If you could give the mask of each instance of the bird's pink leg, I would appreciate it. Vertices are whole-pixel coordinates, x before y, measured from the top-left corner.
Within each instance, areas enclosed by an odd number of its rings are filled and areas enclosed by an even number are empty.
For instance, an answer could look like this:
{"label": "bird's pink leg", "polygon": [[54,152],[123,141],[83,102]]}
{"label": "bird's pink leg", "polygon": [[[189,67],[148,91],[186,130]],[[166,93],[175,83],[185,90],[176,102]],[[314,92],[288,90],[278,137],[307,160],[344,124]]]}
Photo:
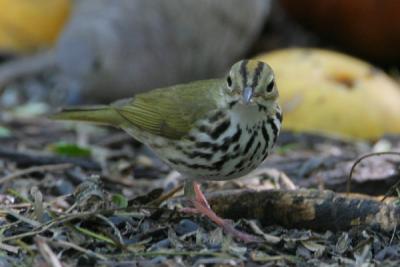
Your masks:
{"label": "bird's pink leg", "polygon": [[225,220],[220,217],[211,209],[209,204],[201,190],[199,183],[193,182],[194,191],[195,193],[195,197],[192,201],[194,208],[186,208],[181,211],[185,212],[194,213],[199,213],[207,217],[219,226],[222,227],[225,232],[242,241],[246,243],[255,242],[259,242],[262,240],[256,237],[237,230],[234,227],[231,223]]}

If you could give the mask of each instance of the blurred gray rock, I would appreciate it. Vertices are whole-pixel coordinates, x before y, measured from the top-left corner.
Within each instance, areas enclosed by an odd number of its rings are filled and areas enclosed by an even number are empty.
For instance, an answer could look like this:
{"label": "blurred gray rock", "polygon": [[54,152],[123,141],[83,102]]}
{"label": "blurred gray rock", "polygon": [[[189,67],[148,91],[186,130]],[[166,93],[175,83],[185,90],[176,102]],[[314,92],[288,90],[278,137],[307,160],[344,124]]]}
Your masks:
{"label": "blurred gray rock", "polygon": [[135,93],[150,89],[198,79],[203,79],[222,75],[233,62],[246,55],[248,49],[261,30],[270,9],[271,0],[198,0],[194,1],[176,0],[118,0],[81,0],[76,2],[72,18],[65,28],[56,46],[56,64],[60,67],[68,82],[82,89],[92,101],[109,101],[116,98],[131,96]]}

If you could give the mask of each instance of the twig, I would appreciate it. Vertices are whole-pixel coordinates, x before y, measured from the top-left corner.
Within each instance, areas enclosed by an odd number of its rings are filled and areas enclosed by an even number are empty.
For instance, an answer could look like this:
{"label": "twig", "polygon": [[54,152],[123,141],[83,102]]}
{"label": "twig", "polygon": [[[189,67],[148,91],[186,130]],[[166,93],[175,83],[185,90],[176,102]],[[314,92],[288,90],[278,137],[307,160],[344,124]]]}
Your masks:
{"label": "twig", "polygon": [[156,199],[147,204],[149,205],[147,206],[158,206],[163,202],[166,200],[167,200],[172,197],[172,196],[178,192],[183,189],[183,185],[180,185],[174,188],[170,191],[162,195]]}
{"label": "twig", "polygon": [[[16,235],[12,236],[2,237],[0,235],[0,243],[13,240],[17,240],[23,238],[37,235],[46,231],[50,229],[54,226],[58,224],[65,223],[76,219],[80,219],[88,217],[92,217],[100,214],[105,215],[110,214],[114,214],[114,213],[122,210],[126,210],[126,208],[115,208],[111,209],[106,209],[102,210],[85,212],[70,214],[66,214],[59,216],[52,220],[48,222],[41,224],[33,229],[33,230]],[[150,209],[154,207],[149,207],[141,205],[142,206],[134,206],[140,208],[148,208]],[[128,208],[131,208],[135,205],[132,205]]]}
{"label": "twig", "polygon": [[121,233],[117,227],[116,227],[114,223],[112,223],[109,219],[104,216],[100,214],[97,214],[96,217],[102,220],[108,224],[113,230],[115,235],[117,236],[119,244],[121,245],[124,244],[124,241],[122,237]]}
{"label": "twig", "polygon": [[104,261],[108,260],[108,258],[95,252],[84,248],[78,245],[66,241],[58,240],[48,240],[49,243],[60,246],[74,249],[81,252],[93,257],[97,258]]}
{"label": "twig", "polygon": [[30,192],[32,196],[34,199],[34,214],[36,218],[38,221],[43,222],[44,210],[43,194],[40,191],[36,186],[35,186],[31,188]]}
{"label": "twig", "polygon": [[40,227],[41,225],[41,223],[37,221],[27,218],[16,212],[12,210],[8,209],[4,209],[3,213],[4,212],[21,221],[34,227]]}
{"label": "twig", "polygon": [[29,203],[33,205],[35,204],[29,199],[29,198],[22,195],[21,194],[21,193],[17,191],[12,188],[7,188],[7,194],[9,194],[20,200],[25,203]]}
{"label": "twig", "polygon": [[21,170],[12,173],[1,178],[0,179],[0,185],[18,177],[36,172],[55,171],[67,169],[72,167],[72,164],[68,163],[62,163],[64,164],[60,164],[44,165],[31,167]]}
{"label": "twig", "polygon": [[[295,266],[299,261],[297,257],[297,256],[288,255],[282,254],[284,255],[278,255],[272,256],[265,254],[259,254],[255,251],[254,250],[251,254],[251,258],[256,262],[263,262],[264,264],[268,262],[275,261],[279,261],[286,260],[292,263],[294,263]],[[270,266],[268,265],[266,264],[266,266]],[[273,265],[274,266],[277,264]]]}
{"label": "twig", "polygon": [[88,212],[84,212],[76,214],[69,214],[62,216],[58,217],[55,219],[46,223],[44,223],[40,225],[31,231],[12,236],[6,237],[0,237],[0,242],[3,242],[22,238],[36,235],[46,231],[55,225],[62,223],[65,223],[75,219],[88,217],[89,216],[93,216],[97,214],[113,212],[115,210],[103,210],[105,211]]}
{"label": "twig", "polygon": [[1,227],[2,231],[3,230],[16,226],[22,221],[19,220],[18,220],[11,222],[2,224]]}
{"label": "twig", "polygon": [[254,220],[249,220],[248,223],[251,229],[257,234],[262,236],[267,243],[272,244],[278,244],[280,241],[281,243],[282,238],[269,234],[267,234],[260,229]]}
{"label": "twig", "polygon": [[3,209],[7,209],[5,208],[11,209],[15,209],[28,208],[32,207],[33,204],[31,203],[18,203],[14,204],[10,204],[4,205],[0,205],[0,210]]}
{"label": "twig", "polygon": [[381,200],[381,202],[384,202],[396,189],[397,188],[398,188],[400,184],[400,180],[398,181],[393,185],[389,188],[389,189],[385,194]]}
{"label": "twig", "polygon": [[397,224],[393,230],[389,243],[388,247],[389,246],[391,246],[394,238],[397,231],[396,232],[397,228]]}
{"label": "twig", "polygon": [[55,254],[46,242],[45,238],[43,238],[39,236],[38,235],[35,239],[36,244],[40,253],[45,260],[48,266],[55,267],[63,267],[62,263],[59,260]]}
{"label": "twig", "polygon": [[[36,248],[32,245],[29,245],[25,242],[23,240],[19,239],[20,240],[15,240],[15,242],[12,242],[19,246],[20,250],[24,252],[24,253],[29,255],[31,257],[35,257],[33,256],[37,255]],[[34,250],[35,248],[35,251],[32,250]]]}
{"label": "twig", "polygon": [[[347,181],[347,193],[350,193],[351,187],[351,182],[354,170],[357,165],[363,160],[367,158],[375,156],[388,155],[395,155],[400,156],[400,152],[393,152],[388,151],[390,152],[379,152],[367,154],[362,156],[355,161],[350,171]],[[384,200],[386,197],[385,195]]]}
{"label": "twig", "polygon": [[[31,208],[33,205],[34,204],[30,202],[28,203],[20,203],[12,204],[0,205],[0,210],[3,209],[20,209]],[[54,198],[50,201],[48,202],[44,202],[44,208],[46,208],[50,207],[55,203],[61,199],[64,199],[71,196],[71,194],[65,194],[67,195],[62,195]]]}
{"label": "twig", "polygon": [[17,254],[19,251],[19,247],[14,246],[2,243],[0,243],[0,250],[4,250],[11,253]]}
{"label": "twig", "polygon": [[55,164],[68,163],[90,170],[102,170],[99,164],[91,160],[87,159],[67,157],[54,155],[48,156],[39,155],[28,153],[18,152],[8,149],[0,148],[0,158],[9,159],[7,160],[13,161],[19,164],[28,166],[37,165],[46,165]]}
{"label": "twig", "polygon": [[[188,251],[168,250],[158,250],[156,251],[148,251],[144,252],[132,251],[133,255],[137,257],[138,256],[147,257],[168,256],[188,256],[192,257],[201,256],[208,256],[221,257],[226,256],[226,254],[210,251]],[[129,246],[128,249],[129,251]]]}
{"label": "twig", "polygon": [[61,223],[65,223],[76,219],[81,219],[83,218],[97,216],[95,215],[101,214],[103,215],[112,214],[120,210],[122,210],[122,208],[114,208],[112,209],[107,209],[95,211],[82,212],[78,213],[61,215],[62,216],[57,217],[54,219],[45,223],[41,224],[31,231],[12,236],[4,237],[0,237],[0,243],[3,242],[22,238],[36,235],[46,231],[47,230],[56,225]]}
{"label": "twig", "polygon": [[110,238],[102,234],[99,234],[92,231],[83,227],[73,226],[73,229],[82,234],[97,240],[107,243],[111,245],[116,246],[116,244],[113,239]]}

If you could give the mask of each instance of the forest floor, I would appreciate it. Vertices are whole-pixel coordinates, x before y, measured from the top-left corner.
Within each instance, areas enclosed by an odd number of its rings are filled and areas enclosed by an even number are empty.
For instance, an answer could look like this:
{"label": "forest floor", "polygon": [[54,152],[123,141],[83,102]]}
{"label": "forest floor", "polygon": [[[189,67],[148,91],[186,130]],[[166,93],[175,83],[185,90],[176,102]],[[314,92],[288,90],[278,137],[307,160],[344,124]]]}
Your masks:
{"label": "forest floor", "polygon": [[[166,166],[145,147],[119,130],[78,124],[52,122],[45,118],[26,118],[39,109],[34,106],[26,106],[24,111],[3,112],[0,131],[0,241],[0,266],[42,266],[43,260],[50,266],[57,266],[57,257],[67,266],[87,266],[96,264],[100,266],[151,266],[155,264],[163,266],[234,266],[238,265],[255,266],[277,265],[300,266],[367,266],[371,264],[399,266],[400,258],[399,233],[396,228],[386,231],[366,225],[351,227],[330,224],[316,218],[317,227],[297,222],[282,223],[273,221],[276,215],[265,203],[258,203],[264,215],[273,218],[266,223],[259,218],[241,218],[240,213],[233,216],[237,228],[263,238],[262,243],[246,244],[233,240],[207,219],[179,212],[180,201],[170,201],[183,193],[178,189],[183,180],[178,174]],[[234,181],[205,183],[205,192],[238,192],[252,190],[267,192],[272,189],[281,192],[285,198],[289,192],[300,193],[304,191],[298,189],[345,191],[350,169],[360,155],[389,148],[396,150],[400,148],[400,137],[385,137],[372,145],[365,142],[347,141],[318,135],[296,134],[283,132],[275,151],[268,160],[253,173]],[[400,157],[393,155],[367,158],[356,166],[353,176],[351,191],[373,196],[383,196],[399,178]],[[390,204],[397,208],[396,190]],[[257,194],[249,194],[245,201],[250,201]],[[170,197],[167,193],[175,189],[175,197]],[[336,218],[340,219],[340,214],[330,214]]]}

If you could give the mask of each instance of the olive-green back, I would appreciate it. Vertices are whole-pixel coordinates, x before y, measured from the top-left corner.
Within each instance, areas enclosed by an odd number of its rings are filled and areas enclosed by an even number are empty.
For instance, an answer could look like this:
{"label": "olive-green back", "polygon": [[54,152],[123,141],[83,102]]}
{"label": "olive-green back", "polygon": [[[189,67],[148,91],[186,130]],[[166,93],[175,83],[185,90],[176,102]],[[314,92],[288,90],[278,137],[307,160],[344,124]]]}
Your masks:
{"label": "olive-green back", "polygon": [[217,103],[220,97],[221,80],[216,79],[212,80],[206,80],[200,81],[158,89],[145,93],[139,94],[133,98],[115,102],[111,105],[128,123],[120,126],[128,128],[130,124],[146,132],[156,135],[172,139],[179,139],[185,135],[190,131],[197,120],[205,116],[206,113],[217,108]]}

